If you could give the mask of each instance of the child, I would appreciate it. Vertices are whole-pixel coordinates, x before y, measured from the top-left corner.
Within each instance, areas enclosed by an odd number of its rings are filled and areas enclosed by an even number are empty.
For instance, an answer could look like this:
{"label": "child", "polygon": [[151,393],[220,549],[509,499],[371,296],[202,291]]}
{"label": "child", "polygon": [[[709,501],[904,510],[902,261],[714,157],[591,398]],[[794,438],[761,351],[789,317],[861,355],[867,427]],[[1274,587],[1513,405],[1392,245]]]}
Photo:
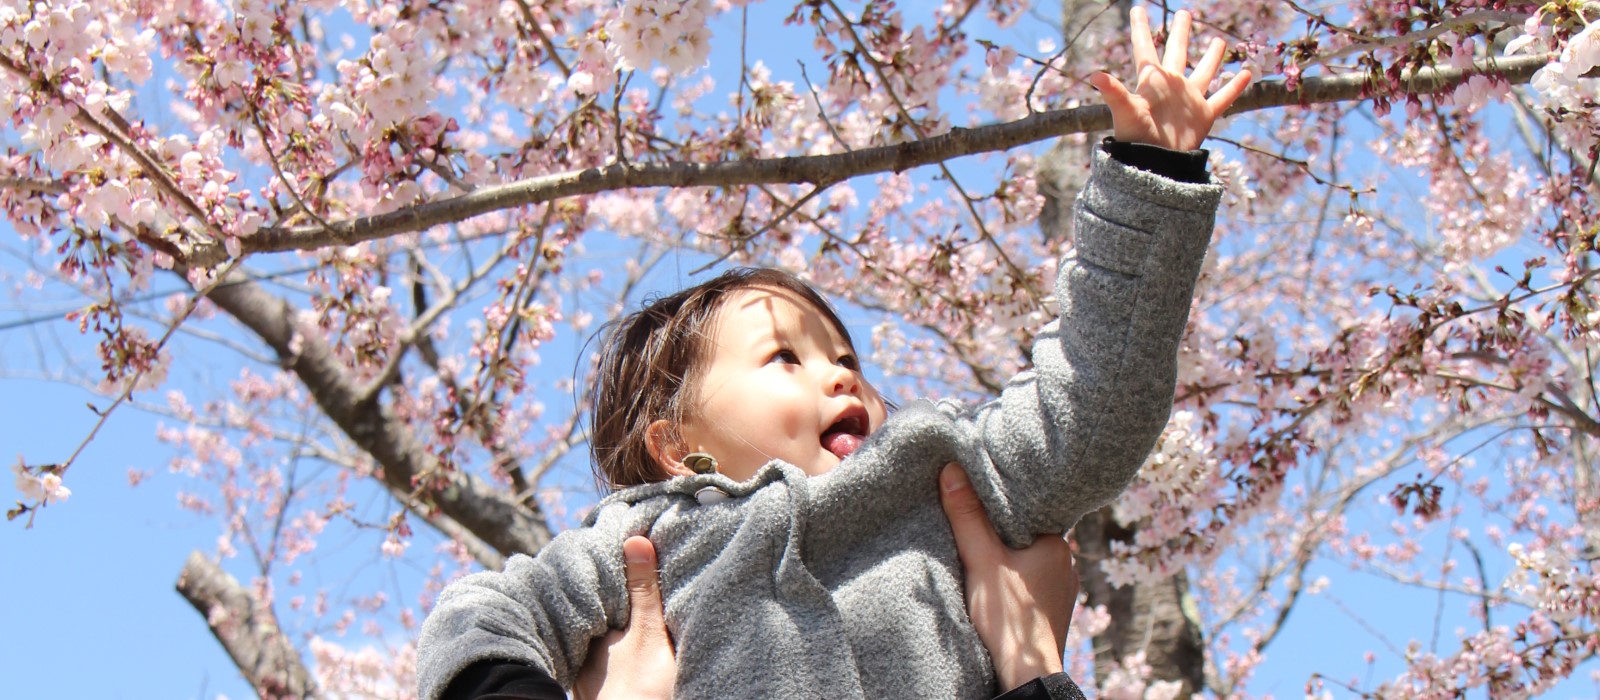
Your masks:
{"label": "child", "polygon": [[562,534],[535,557],[514,556],[502,571],[474,574],[448,587],[423,627],[418,670],[423,698],[434,700],[465,667],[489,659],[526,664],[569,687],[593,640],[628,619],[621,541],[645,533],[658,550],[667,620],[677,645],[677,697],[986,698],[994,691],[990,661],[964,610],[959,564],[935,485],[940,467],[953,460],[962,464],[1003,540],[1018,547],[1040,532],[1064,532],[1082,515],[1112,499],[1134,474],[1167,420],[1175,378],[1176,351],[1220,196],[1220,187],[1206,183],[1204,152],[1177,154],[1140,144],[1192,151],[1249,80],[1244,72],[1207,100],[1203,92],[1222,63],[1223,45],[1215,41],[1187,80],[1188,13],[1178,13],[1164,59],[1157,59],[1143,10],[1132,14],[1134,55],[1141,77],[1135,94],[1104,73],[1092,79],[1113,111],[1116,140],[1099,151],[1077,207],[1075,256],[1061,261],[1056,290],[1062,318],[1037,334],[1032,370],[1012,379],[998,400],[975,408],[917,401],[890,414],[860,372],[849,335],[825,301],[807,286],[782,272],[737,271],[656,301],[621,322],[605,340],[592,439],[600,471],[621,490],[600,503],[585,527]]}

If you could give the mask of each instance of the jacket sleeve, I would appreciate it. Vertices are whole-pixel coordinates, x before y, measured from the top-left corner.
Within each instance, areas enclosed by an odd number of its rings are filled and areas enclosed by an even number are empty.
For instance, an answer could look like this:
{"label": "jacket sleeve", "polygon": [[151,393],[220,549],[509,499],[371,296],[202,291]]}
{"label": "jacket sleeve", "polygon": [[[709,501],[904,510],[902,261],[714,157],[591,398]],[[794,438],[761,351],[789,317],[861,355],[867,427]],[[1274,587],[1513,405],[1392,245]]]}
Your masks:
{"label": "jacket sleeve", "polygon": [[[1032,356],[1034,368],[1012,379],[998,398],[958,421],[964,464],[1001,537],[1012,546],[1025,546],[1036,533],[1066,531],[1083,515],[1112,500],[1134,476],[1168,420],[1176,378],[1176,354],[1221,197],[1220,185],[1182,182],[1118,161],[1101,148],[1096,151],[1091,177],[1075,203],[1075,248],[1060,264],[1055,290],[1061,316],[1038,333]],[[941,410],[956,414],[955,406],[941,403]]]}
{"label": "jacket sleeve", "polygon": [[996,697],[995,700],[1085,700],[1085,696],[1068,674],[1063,672],[1039,677],[1028,683]]}
{"label": "jacket sleeve", "polygon": [[418,649],[418,685],[422,700],[438,700],[452,680],[476,663],[495,660],[527,665],[569,688],[586,656],[591,641],[612,626],[625,626],[628,612],[621,549],[624,527],[603,517],[594,526],[568,530],[557,537],[535,557],[512,555],[502,571],[475,573],[447,586],[423,624]]}

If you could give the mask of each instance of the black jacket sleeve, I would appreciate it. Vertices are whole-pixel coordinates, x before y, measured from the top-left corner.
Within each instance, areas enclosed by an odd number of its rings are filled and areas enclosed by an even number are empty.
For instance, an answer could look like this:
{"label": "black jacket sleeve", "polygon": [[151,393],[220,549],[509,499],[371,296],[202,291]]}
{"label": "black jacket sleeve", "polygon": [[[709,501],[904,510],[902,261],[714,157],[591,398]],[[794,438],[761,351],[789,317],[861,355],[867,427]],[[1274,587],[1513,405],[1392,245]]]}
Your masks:
{"label": "black jacket sleeve", "polygon": [[1085,700],[1085,696],[1066,673],[1058,673],[1040,677],[1000,696],[994,700]]}
{"label": "black jacket sleeve", "polygon": [[1113,158],[1126,165],[1182,182],[1195,183],[1205,183],[1209,181],[1208,170],[1208,151],[1203,149],[1188,151],[1176,151],[1153,145],[1120,141],[1107,137],[1102,143],[1102,149]]}
{"label": "black jacket sleeve", "polygon": [[536,668],[515,662],[491,660],[474,663],[450,681],[440,700],[565,700],[567,696],[561,686],[552,678]]}

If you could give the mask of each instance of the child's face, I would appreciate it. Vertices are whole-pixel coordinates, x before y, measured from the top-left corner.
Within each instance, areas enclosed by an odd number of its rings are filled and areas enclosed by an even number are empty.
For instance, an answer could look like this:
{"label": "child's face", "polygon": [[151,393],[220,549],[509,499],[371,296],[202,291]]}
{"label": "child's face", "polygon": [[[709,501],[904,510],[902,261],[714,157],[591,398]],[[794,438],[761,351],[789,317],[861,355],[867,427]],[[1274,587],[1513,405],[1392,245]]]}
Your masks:
{"label": "child's face", "polygon": [[695,405],[679,432],[685,452],[706,451],[718,459],[719,471],[735,479],[745,479],[773,458],[781,459],[814,476],[830,471],[885,421],[886,409],[881,397],[862,375],[854,351],[823,313],[791,291],[755,286],[731,294],[716,314],[707,368],[700,376]]}

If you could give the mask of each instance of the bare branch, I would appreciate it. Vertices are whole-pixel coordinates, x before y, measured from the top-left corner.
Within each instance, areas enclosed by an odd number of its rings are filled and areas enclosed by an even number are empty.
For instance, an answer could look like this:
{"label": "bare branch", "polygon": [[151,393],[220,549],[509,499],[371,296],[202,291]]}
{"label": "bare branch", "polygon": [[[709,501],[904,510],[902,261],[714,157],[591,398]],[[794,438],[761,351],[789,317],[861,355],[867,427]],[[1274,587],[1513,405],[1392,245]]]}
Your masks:
{"label": "bare branch", "polygon": [[[827,155],[756,159],[708,163],[623,163],[527,179],[383,214],[339,221],[325,227],[317,225],[265,228],[242,240],[245,251],[255,253],[315,249],[333,245],[348,245],[461,221],[477,215],[569,197],[630,188],[732,186],[791,183],[822,183],[882,172],[896,172],[978,153],[1000,151],[1069,134],[1106,130],[1111,126],[1110,112],[1103,104],[1029,115],[1019,120],[969,129],[957,127],[946,133],[912,142]],[[1387,85],[1370,83],[1364,73],[1303,79],[1295,91],[1280,81],[1257,83],[1238,99],[1229,113],[1234,114],[1284,106],[1350,101],[1390,92]],[[1422,94],[1450,90],[1473,75],[1492,74],[1515,84],[1525,83],[1553,58],[1550,54],[1479,61],[1470,69],[1424,68],[1402,77],[1397,94]],[[226,255],[220,242],[199,242],[189,250],[187,260],[196,265],[214,264]]]}
{"label": "bare branch", "polygon": [[176,589],[206,620],[209,627],[256,693],[263,699],[319,698],[319,694],[297,651],[278,625],[270,605],[263,604],[213,560],[196,551],[190,554],[176,583]]}

